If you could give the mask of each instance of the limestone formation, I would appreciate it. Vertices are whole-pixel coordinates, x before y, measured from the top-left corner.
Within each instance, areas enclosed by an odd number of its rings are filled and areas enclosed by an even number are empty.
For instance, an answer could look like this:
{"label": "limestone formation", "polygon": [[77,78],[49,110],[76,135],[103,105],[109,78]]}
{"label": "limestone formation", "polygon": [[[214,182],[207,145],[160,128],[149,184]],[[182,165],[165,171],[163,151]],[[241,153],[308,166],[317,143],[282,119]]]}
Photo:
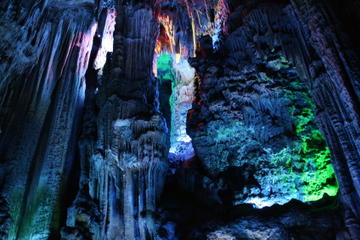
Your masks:
{"label": "limestone formation", "polygon": [[284,239],[360,240],[360,61],[359,57],[360,5],[358,0],[118,0],[1,0],[0,8],[0,239],[9,240],[81,239],[108,240]]}

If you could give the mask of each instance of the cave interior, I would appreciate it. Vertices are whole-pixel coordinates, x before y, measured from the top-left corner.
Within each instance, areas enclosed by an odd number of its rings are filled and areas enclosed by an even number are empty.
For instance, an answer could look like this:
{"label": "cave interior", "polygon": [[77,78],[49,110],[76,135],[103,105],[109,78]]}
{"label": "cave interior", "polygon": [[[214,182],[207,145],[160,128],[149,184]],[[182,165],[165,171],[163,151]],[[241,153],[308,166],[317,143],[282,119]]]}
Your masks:
{"label": "cave interior", "polygon": [[360,1],[356,0],[0,0],[0,240],[360,240]]}

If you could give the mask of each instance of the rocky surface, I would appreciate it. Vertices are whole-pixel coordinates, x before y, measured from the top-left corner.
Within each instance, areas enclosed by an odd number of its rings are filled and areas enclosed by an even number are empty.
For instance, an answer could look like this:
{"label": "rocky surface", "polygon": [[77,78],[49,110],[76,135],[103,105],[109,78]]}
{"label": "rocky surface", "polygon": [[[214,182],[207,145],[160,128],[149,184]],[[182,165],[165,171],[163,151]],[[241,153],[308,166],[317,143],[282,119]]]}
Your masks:
{"label": "rocky surface", "polygon": [[169,144],[168,131],[165,119],[159,111],[157,82],[152,73],[152,62],[158,27],[157,21],[154,17],[151,6],[145,3],[117,5],[118,14],[114,37],[114,51],[104,70],[104,76],[99,84],[100,92],[88,92],[89,99],[93,98],[86,111],[83,131],[80,143],[81,172],[80,179],[80,189],[74,202],[68,211],[66,226],[62,232],[62,239],[153,239],[157,236],[153,216],[156,209],[156,201],[161,192],[167,165],[167,155]]}
{"label": "rocky surface", "polygon": [[[272,239],[360,239],[359,128],[359,23],[360,4],[355,0],[259,0],[229,1],[223,0],[197,1],[29,0],[1,0],[0,8],[0,239]],[[190,144],[180,145],[177,159],[187,160],[172,165],[177,171],[167,172],[170,136],[185,137],[185,113],[192,103],[187,119],[187,131],[191,138],[197,156],[187,155]],[[172,70],[154,77],[154,56],[166,52],[173,56]],[[336,194],[338,186],[340,203],[335,206],[294,203],[291,198],[307,202]],[[185,60],[196,55],[190,62],[197,72],[191,71]],[[158,203],[167,173],[167,188]],[[254,210],[250,205],[260,208],[276,204],[270,208]],[[190,143],[187,137],[182,143]]]}
{"label": "rocky surface", "polygon": [[194,83],[195,79],[195,69],[191,67],[185,58],[166,53],[156,57],[157,71],[157,77],[160,82],[160,89],[161,109],[164,114],[167,115],[167,122],[171,129],[170,140],[169,161],[174,171],[181,163],[194,157],[194,150],[192,146],[191,139],[186,133],[187,112],[191,108],[194,97],[194,91],[195,87]]}
{"label": "rocky surface", "polygon": [[[304,201],[312,201],[320,199],[324,193],[334,196],[337,192],[337,185],[330,159],[330,153],[320,132],[316,126],[314,116],[315,106],[311,99],[305,81],[300,78],[295,69],[286,59],[281,52],[281,45],[270,45],[263,40],[268,38],[265,29],[257,21],[257,12],[262,11],[272,16],[273,12],[282,10],[273,5],[260,5],[246,16],[244,25],[236,29],[225,41],[224,46],[217,54],[194,59],[192,63],[200,77],[197,98],[188,116],[188,132],[192,139],[196,153],[208,176],[226,189],[233,192],[233,204],[252,203],[259,207],[270,206],[275,203],[283,204],[293,199]],[[274,31],[283,27],[274,21],[271,24]],[[261,52],[257,50],[261,43]]]}
{"label": "rocky surface", "polygon": [[[326,137],[328,144],[332,150],[333,162],[337,175],[344,203],[349,209],[346,214],[347,224],[351,232],[351,237],[358,239],[360,235],[359,214],[359,160],[359,120],[358,105],[359,93],[358,86],[360,64],[358,56],[359,52],[359,48],[356,42],[357,38],[352,34],[359,27],[349,28],[345,24],[350,21],[358,21],[358,16],[348,17],[344,15],[346,11],[359,11],[359,4],[355,1],[347,1],[343,3],[344,7],[336,13],[330,9],[338,6],[339,1],[322,2],[318,3],[310,2],[310,7],[306,9],[303,6],[309,1],[294,1],[295,9],[301,20],[307,26],[309,33],[309,40],[318,58],[312,60],[311,75],[313,90],[313,97],[318,107],[318,113],[319,125]],[[326,12],[321,10],[326,8]]]}
{"label": "rocky surface", "polygon": [[1,97],[0,114],[1,190],[2,196],[8,204],[8,213],[12,218],[11,224],[5,224],[1,226],[3,235],[8,239],[47,239],[52,231],[59,231],[59,208],[62,204],[63,192],[66,188],[66,182],[76,146],[74,141],[79,123],[81,109],[84,103],[85,81],[84,76],[87,68],[97,26],[96,5],[90,1],[80,1],[75,3],[71,1],[65,1],[60,4],[54,1],[22,1],[21,5],[13,1],[2,1],[1,24],[1,61],[0,66],[1,76],[0,93]]}
{"label": "rocky surface", "polygon": [[[337,178],[339,182],[344,204],[351,210],[347,211],[348,225],[351,238],[357,239],[358,233],[357,207],[359,202],[356,187],[358,163],[357,150],[357,112],[356,108],[358,60],[356,56],[358,49],[354,44],[356,39],[350,30],[340,23],[346,19],[344,11],[335,12],[329,9],[339,3],[335,1],[293,1],[289,6],[285,2],[273,3],[262,1],[246,1],[238,5],[233,3],[228,24],[229,34],[219,51],[214,53],[204,41],[202,58],[196,58],[192,63],[200,75],[197,99],[188,117],[188,133],[193,139],[193,144],[207,178],[212,179],[218,189],[231,188],[233,204],[248,202],[261,206],[292,199],[314,200],[316,194],[336,192],[328,189],[336,186],[329,159],[329,154],[314,124],[312,103],[300,92],[306,92],[296,78],[301,79],[316,106],[315,114],[318,125],[330,149]],[[347,0],[346,9],[353,7],[358,10],[358,5]],[[316,162],[311,163],[306,160],[311,151],[318,157],[309,157]],[[290,159],[291,166],[283,165],[285,159]],[[303,127],[313,132],[309,136]],[[295,111],[290,111],[291,107],[295,107]],[[301,142],[301,151],[297,146]]]}

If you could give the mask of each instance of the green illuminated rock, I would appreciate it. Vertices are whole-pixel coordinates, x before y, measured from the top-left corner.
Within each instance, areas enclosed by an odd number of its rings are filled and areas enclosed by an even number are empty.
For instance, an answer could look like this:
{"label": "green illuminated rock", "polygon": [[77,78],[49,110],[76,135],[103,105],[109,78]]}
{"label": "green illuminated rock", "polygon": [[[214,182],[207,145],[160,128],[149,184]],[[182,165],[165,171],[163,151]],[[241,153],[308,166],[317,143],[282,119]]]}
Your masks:
{"label": "green illuminated rock", "polygon": [[251,203],[258,207],[270,206],[274,204],[284,204],[295,198],[304,202],[320,200],[325,194],[332,196],[337,195],[338,187],[331,161],[330,152],[322,135],[315,124],[315,107],[305,83],[300,80],[294,68],[282,57],[274,53],[270,60],[264,58],[264,64],[259,66],[249,65],[240,73],[222,77],[215,77],[220,70],[215,66],[211,66],[204,70],[208,76],[201,83],[201,90],[200,101],[194,105],[190,115],[188,131],[193,140],[194,148],[207,174],[224,189],[232,193],[232,204]]}
{"label": "green illuminated rock", "polygon": [[173,80],[174,78],[174,73],[172,67],[172,56],[168,53],[164,53],[166,54],[161,54],[157,59],[157,63],[158,79],[161,81],[169,80]]}

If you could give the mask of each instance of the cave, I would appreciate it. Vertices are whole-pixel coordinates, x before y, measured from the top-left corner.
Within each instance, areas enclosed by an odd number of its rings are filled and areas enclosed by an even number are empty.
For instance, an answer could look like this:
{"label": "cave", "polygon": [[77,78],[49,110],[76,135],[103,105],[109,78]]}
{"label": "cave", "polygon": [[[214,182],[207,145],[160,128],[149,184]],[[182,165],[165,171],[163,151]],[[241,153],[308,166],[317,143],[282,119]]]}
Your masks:
{"label": "cave", "polygon": [[44,0],[0,0],[0,240],[360,240],[360,34],[360,2],[355,0]]}

